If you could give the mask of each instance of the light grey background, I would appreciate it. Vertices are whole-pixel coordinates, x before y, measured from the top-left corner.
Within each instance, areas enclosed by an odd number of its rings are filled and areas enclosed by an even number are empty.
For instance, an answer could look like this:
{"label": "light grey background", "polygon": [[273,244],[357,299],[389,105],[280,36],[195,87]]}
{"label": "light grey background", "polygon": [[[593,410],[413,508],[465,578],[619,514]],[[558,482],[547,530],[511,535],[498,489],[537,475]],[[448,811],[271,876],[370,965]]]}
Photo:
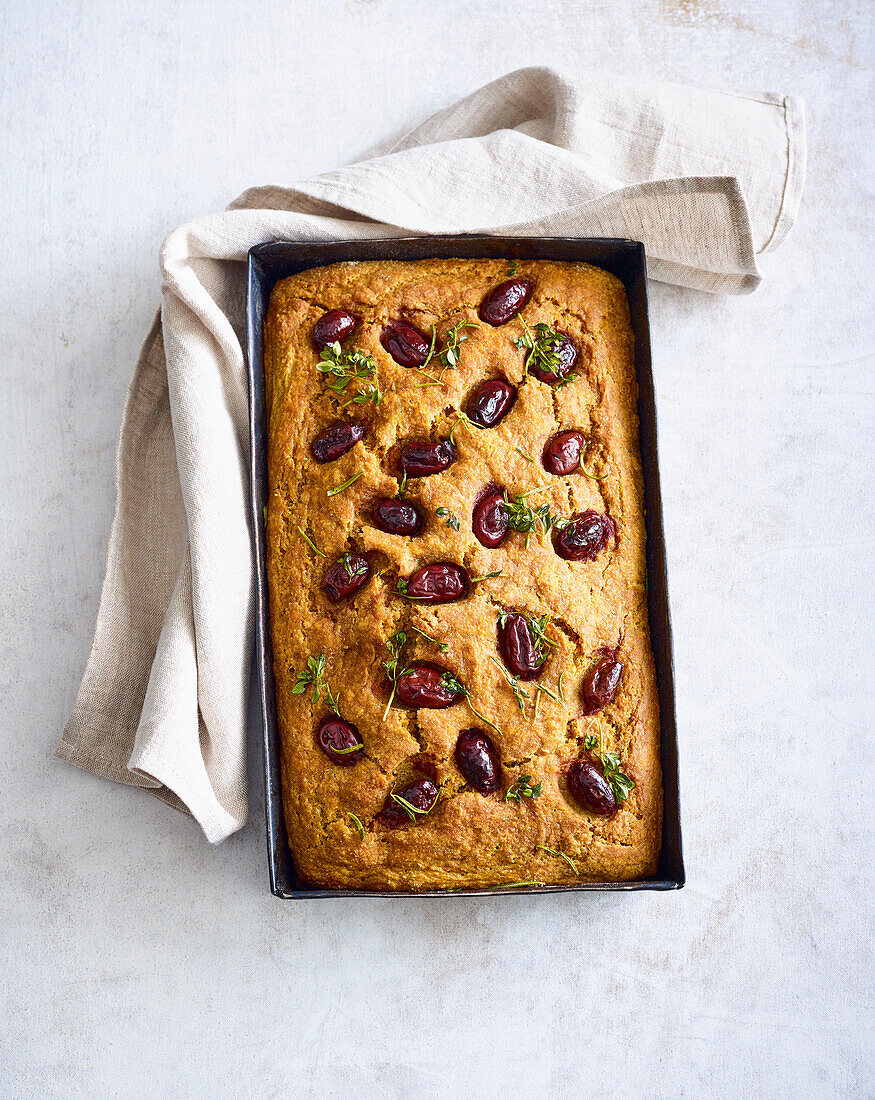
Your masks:
{"label": "light grey background", "polygon": [[[0,1092],[17,1097],[510,1096],[872,1096],[871,884],[872,336],[872,42],[869,4],[844,0],[614,0],[500,3],[496,0],[262,0],[251,3],[7,0],[0,14],[2,141],[0,372],[2,635],[0,639]],[[799,225],[782,250],[762,263],[768,280],[753,296],[730,299],[654,285],[652,319],[675,638],[688,888],[668,895],[281,903],[268,896],[258,780],[249,826],[218,849],[209,848],[192,822],[140,791],[109,785],[52,758],[89,650],[112,511],[115,437],[131,367],[158,300],[157,253],[164,232],[260,183],[284,183],[348,161],[489,79],[532,62],[737,88],[800,93],[808,103],[810,167]]]}

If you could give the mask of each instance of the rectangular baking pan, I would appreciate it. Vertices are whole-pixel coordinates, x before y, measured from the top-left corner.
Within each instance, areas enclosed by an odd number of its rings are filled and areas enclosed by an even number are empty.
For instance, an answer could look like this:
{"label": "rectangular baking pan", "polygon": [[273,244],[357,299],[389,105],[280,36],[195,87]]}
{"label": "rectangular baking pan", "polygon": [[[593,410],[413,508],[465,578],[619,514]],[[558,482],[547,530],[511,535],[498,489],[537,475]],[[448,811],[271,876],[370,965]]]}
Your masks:
{"label": "rectangular baking pan", "polygon": [[[256,653],[261,695],[268,857],[271,891],[279,898],[326,898],[343,896],[410,897],[628,890],[665,890],[683,887],[685,879],[681,841],[672,645],[657,450],[656,414],[652,373],[644,244],[622,239],[530,238],[462,235],[319,243],[279,241],[253,247],[248,256],[247,334],[250,429],[250,513],[256,562]],[[299,880],[289,849],[282,810],[280,752],[271,643],[263,509],[268,499],[267,428],[263,366],[263,324],[271,292],[278,280],[309,268],[350,260],[414,260],[432,258],[542,259],[591,263],[612,273],[624,283],[629,298],[639,393],[638,406],[644,486],[649,619],[660,707],[664,811],[662,849],[656,875],[649,880],[463,891],[384,892],[367,890],[314,888]]]}

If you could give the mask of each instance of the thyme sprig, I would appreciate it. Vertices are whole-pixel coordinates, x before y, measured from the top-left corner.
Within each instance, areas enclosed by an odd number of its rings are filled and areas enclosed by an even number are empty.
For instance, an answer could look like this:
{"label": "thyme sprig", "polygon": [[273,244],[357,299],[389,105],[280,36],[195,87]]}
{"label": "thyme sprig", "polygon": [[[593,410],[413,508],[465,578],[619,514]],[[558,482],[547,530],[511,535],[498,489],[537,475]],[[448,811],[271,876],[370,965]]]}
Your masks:
{"label": "thyme sprig", "polygon": [[[546,630],[552,621],[546,614],[539,618],[526,619],[527,628],[538,658],[542,661],[547,656],[547,647],[554,647],[557,643],[546,635]],[[502,628],[506,626],[508,619],[512,613],[502,609],[498,615],[498,623]]]}
{"label": "thyme sprig", "polygon": [[[463,319],[454,326],[448,329],[444,348],[436,357],[436,361],[440,365],[438,369],[455,369],[460,361],[460,344],[469,338],[463,331],[465,328],[477,329],[481,326],[478,323]],[[435,356],[436,342],[436,327],[432,325],[432,342],[428,357],[424,362],[423,367],[427,366]]]}
{"label": "thyme sprig", "polygon": [[402,796],[395,793],[391,792],[390,798],[407,814],[411,821],[416,821],[416,815],[427,816],[435,806],[438,800],[437,795],[428,808],[423,810],[415,806]]}
{"label": "thyme sprig", "polygon": [[526,548],[531,534],[537,530],[539,534],[545,535],[554,527],[561,529],[568,525],[568,521],[557,516],[550,511],[549,505],[545,504],[533,509],[525,502],[528,497],[549,487],[544,485],[517,496],[512,501],[505,489],[502,510],[510,528],[526,535]]}
{"label": "thyme sprig", "polygon": [[359,817],[350,811],[347,811],[347,817],[351,819],[362,841],[365,839],[365,831],[364,826]]}
{"label": "thyme sprig", "polygon": [[622,771],[619,754],[600,751],[599,746],[600,742],[598,736],[589,733],[584,740],[583,746],[585,751],[589,751],[601,761],[604,777],[610,785],[618,805],[622,805],[629,796],[636,785],[635,781]]}
{"label": "thyme sprig", "polygon": [[470,583],[478,583],[488,579],[500,577],[504,574],[499,570],[484,575],[470,578]]}
{"label": "thyme sprig", "polygon": [[385,721],[396,693],[398,679],[409,669],[402,662],[402,650],[407,641],[407,635],[405,631],[399,630],[386,641],[386,646],[391,656],[383,664],[388,678],[392,684],[392,688],[389,699],[380,722]]}
{"label": "thyme sprig", "polygon": [[564,860],[569,865],[575,876],[579,876],[580,872],[574,861],[565,853],[560,850],[554,849],[541,844],[536,844],[534,848],[543,850],[556,857]]}
{"label": "thyme sprig", "polygon": [[436,508],[436,515],[441,518],[444,518],[446,527],[458,531],[460,530],[460,524],[459,517],[453,511],[443,506]]}
{"label": "thyme sprig", "polygon": [[414,626],[410,628],[416,633],[419,634],[422,638],[438,647],[439,651],[443,653],[447,652],[449,648],[448,644],[433,638],[417,627]]}
{"label": "thyme sprig", "polygon": [[337,564],[342,566],[350,580],[366,573],[368,569],[367,565],[363,562],[353,565],[353,559],[354,555],[351,552],[347,551],[338,559]]}
{"label": "thyme sprig", "polygon": [[518,453],[521,457],[531,464],[535,464],[535,460],[528,454],[517,447],[512,445],[512,449]]}
{"label": "thyme sprig", "polygon": [[318,556],[325,558],[326,556],[299,525],[297,529],[305,541]]}
{"label": "thyme sprig", "polygon": [[515,342],[516,346],[528,351],[525,360],[525,374],[527,375],[531,367],[537,366],[559,380],[562,364],[560,349],[563,343],[563,336],[549,325],[541,321],[534,326],[534,330],[529,327],[524,318],[520,317],[523,327],[523,334]]}
{"label": "thyme sprig", "polygon": [[359,349],[352,348],[343,350],[340,342],[336,341],[325,346],[321,353],[317,369],[329,378],[328,387],[338,395],[345,395],[348,386],[354,382],[362,382],[367,379],[373,380],[355,393],[342,407],[352,404],[364,404],[371,401],[377,407],[383,400],[376,373],[376,365],[372,357]]}
{"label": "thyme sprig", "polygon": [[519,261],[515,259],[512,259],[508,261],[507,275],[510,277],[516,275],[519,269]]}
{"label": "thyme sprig", "polygon": [[356,474],[344,482],[326,491],[326,496],[330,498],[338,494],[350,486],[362,476],[362,472],[361,471]]}
{"label": "thyme sprig", "polygon": [[534,799],[538,798],[542,792],[542,782],[532,783],[532,777],[526,774],[518,777],[505,794],[505,801],[516,800],[519,804],[524,796]]}
{"label": "thyme sprig", "polygon": [[470,693],[452,673],[448,672],[443,672],[440,683],[454,693],[460,694],[464,697],[469,708],[475,716],[501,736],[503,732],[492,722],[488,719],[476,709],[471,701]]}
{"label": "thyme sprig", "polygon": [[323,692],[329,709],[339,716],[339,706],[337,698],[324,678],[326,663],[324,655],[320,653],[314,657],[309,657],[305,668],[296,674],[296,681],[291,690],[293,695],[303,694],[309,686],[313,687],[312,705],[316,707]]}
{"label": "thyme sprig", "polygon": [[520,687],[520,680],[518,676],[514,676],[498,661],[494,658],[490,656],[490,660],[498,667],[510,685],[519,708],[520,712],[524,712],[525,705],[525,701],[530,698],[529,693],[524,690]]}

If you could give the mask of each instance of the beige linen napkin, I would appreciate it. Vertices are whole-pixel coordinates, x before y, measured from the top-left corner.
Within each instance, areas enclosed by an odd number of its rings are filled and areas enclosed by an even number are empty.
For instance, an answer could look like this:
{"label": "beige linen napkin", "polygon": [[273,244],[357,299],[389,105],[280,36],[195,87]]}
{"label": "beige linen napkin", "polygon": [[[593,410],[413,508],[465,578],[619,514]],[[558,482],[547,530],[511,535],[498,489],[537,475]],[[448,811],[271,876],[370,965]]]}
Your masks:
{"label": "beige linen napkin", "polygon": [[117,455],[117,504],[93,646],[73,713],[57,751],[62,758],[108,778],[143,787],[194,815],[210,841],[218,842],[242,826],[246,816],[245,738],[253,619],[253,575],[247,515],[247,417],[243,341],[246,255],[251,246],[277,238],[312,241],[468,231],[570,236],[621,236],[645,242],[651,277],[702,290],[742,294],[760,283],[757,256],[780,245],[795,220],[804,177],[804,120],[801,100],[766,93],[737,95],[593,75],[572,78],[534,67],[509,74],[433,117],[370,159],[285,188],[265,187],[247,191],[226,211],[186,224],[168,235],[160,255],[164,283],[161,313],[142,348],[128,395]]}

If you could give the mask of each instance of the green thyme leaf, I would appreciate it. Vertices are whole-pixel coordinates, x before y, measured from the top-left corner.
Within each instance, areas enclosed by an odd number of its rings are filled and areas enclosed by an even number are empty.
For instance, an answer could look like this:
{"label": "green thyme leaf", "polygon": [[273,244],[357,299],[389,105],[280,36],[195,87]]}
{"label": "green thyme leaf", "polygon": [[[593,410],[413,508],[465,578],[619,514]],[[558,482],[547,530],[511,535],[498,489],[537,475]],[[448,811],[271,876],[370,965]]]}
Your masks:
{"label": "green thyme leaf", "polygon": [[305,541],[318,556],[325,558],[326,556],[317,546],[315,543],[299,525],[297,529]]}
{"label": "green thyme leaf", "polygon": [[480,576],[471,578],[470,579],[471,583],[478,583],[488,579],[500,577],[503,575],[501,570],[500,570]]}
{"label": "green thyme leaf", "polygon": [[315,657],[309,657],[306,668],[296,674],[296,681],[291,690],[293,694],[302,694],[309,685],[313,687],[312,705],[317,706],[323,689],[325,691],[327,703],[330,709],[338,714],[338,702],[327,683],[323,679],[325,671],[325,658],[323,654],[319,654]]}
{"label": "green thyme leaf", "polygon": [[397,680],[407,670],[401,659],[403,648],[407,640],[407,635],[405,631],[399,630],[386,641],[386,646],[391,656],[382,664],[392,685],[392,690],[381,720],[384,722],[394,699],[397,687]]}
{"label": "green thyme leaf", "polygon": [[446,345],[444,349],[438,356],[438,360],[444,369],[454,369],[460,361],[460,345],[469,337],[462,331],[467,328],[476,329],[480,327],[478,323],[466,320],[462,320],[448,330],[446,338]]}
{"label": "green thyme leaf", "polygon": [[556,857],[564,860],[569,865],[575,876],[579,876],[580,873],[576,864],[569,856],[560,850],[557,850],[541,844],[536,844],[534,848],[543,850]]}
{"label": "green thyme leaf", "polygon": [[525,703],[523,702],[529,698],[529,694],[519,686],[520,682],[519,677],[513,675],[498,661],[494,658],[490,656],[490,660],[496,665],[505,677],[511,687],[519,708],[520,712],[524,712]]}
{"label": "green thyme leaf", "polygon": [[508,261],[508,265],[507,274],[509,278],[516,275],[519,269],[519,260],[513,259]]}
{"label": "green thyme leaf", "polygon": [[617,754],[602,752],[600,755],[605,779],[607,780],[611,787],[618,804],[625,802],[637,784],[621,770],[621,761]]}
{"label": "green thyme leaf", "polygon": [[557,644],[546,635],[546,630],[551,621],[547,614],[537,619],[533,618],[527,621],[528,630],[538,657],[542,660],[546,657],[547,651],[547,647],[553,647]]}
{"label": "green thyme leaf", "polygon": [[467,697],[468,693],[466,688],[454,677],[452,673],[445,671],[441,677],[440,683],[453,693],[463,695]]}
{"label": "green thyme leaf", "polygon": [[535,464],[535,460],[529,455],[516,446],[513,446],[513,450],[514,450],[523,458],[531,464]]}
{"label": "green thyme leaf", "polygon": [[505,795],[505,801],[515,800],[521,802],[522,797],[538,798],[542,792],[542,781],[532,785],[532,777],[529,775],[520,775],[508,790]]}
{"label": "green thyme leaf", "polygon": [[437,796],[425,811],[414,806],[407,800],[393,791],[390,798],[401,807],[412,821],[416,821],[416,815],[427,816],[435,806],[438,800]]}
{"label": "green thyme leaf", "polygon": [[445,525],[449,528],[459,532],[460,526],[460,522],[458,517],[455,513],[443,506],[436,508],[436,515],[441,518],[445,518]]}
{"label": "green thyme leaf", "polygon": [[330,498],[341,492],[350,486],[362,476],[362,472],[361,471],[341,484],[327,491],[326,496]]}
{"label": "green thyme leaf", "polygon": [[344,394],[350,384],[368,379],[372,380],[369,384],[354,394],[342,407],[352,403],[363,404],[369,402],[379,405],[383,400],[376,377],[376,365],[372,357],[360,350],[354,348],[343,350],[339,342],[335,341],[324,348],[321,353],[317,369],[328,377],[329,388],[339,395]]}
{"label": "green thyme leaf", "polygon": [[266,526],[268,519],[268,509],[267,505],[264,505],[262,510],[263,514],[263,521]]}
{"label": "green thyme leaf", "polygon": [[599,736],[589,734],[584,737],[583,747],[584,751],[592,752],[601,763],[604,777],[611,787],[618,805],[622,805],[630,795],[636,784],[631,778],[622,771],[620,758],[618,754],[599,751]]}
{"label": "green thyme leaf", "polygon": [[353,579],[357,576],[367,573],[368,566],[363,562],[359,562],[354,567],[352,563],[354,555],[350,552],[346,552],[338,559],[337,564],[343,567],[349,578]]}
{"label": "green thyme leaf", "polygon": [[536,685],[536,692],[542,692],[555,701],[555,702],[560,703],[562,702],[558,696],[554,692],[543,685]]}
{"label": "green thyme leaf", "polygon": [[342,748],[337,748],[332,746],[330,750],[333,755],[349,755],[363,749],[364,747],[363,743],[360,742],[350,746]]}
{"label": "green thyme leaf", "polygon": [[447,652],[449,648],[448,644],[437,640],[431,637],[417,627],[414,626],[410,628],[427,641],[437,646],[441,653]]}
{"label": "green thyme leaf", "polygon": [[523,335],[515,341],[517,347],[528,350],[525,362],[525,371],[527,375],[531,367],[536,365],[559,381],[562,367],[560,350],[565,338],[550,326],[542,322],[535,325],[533,331],[527,324],[524,318],[520,317],[523,327]]}
{"label": "green thyme leaf", "polygon": [[362,841],[365,839],[365,830],[362,822],[355,814],[350,811],[347,811],[347,817],[351,819]]}
{"label": "green thyme leaf", "polygon": [[469,430],[478,427],[466,414],[459,412],[450,430],[449,437],[450,443],[454,442],[454,433],[457,426],[461,423]]}

